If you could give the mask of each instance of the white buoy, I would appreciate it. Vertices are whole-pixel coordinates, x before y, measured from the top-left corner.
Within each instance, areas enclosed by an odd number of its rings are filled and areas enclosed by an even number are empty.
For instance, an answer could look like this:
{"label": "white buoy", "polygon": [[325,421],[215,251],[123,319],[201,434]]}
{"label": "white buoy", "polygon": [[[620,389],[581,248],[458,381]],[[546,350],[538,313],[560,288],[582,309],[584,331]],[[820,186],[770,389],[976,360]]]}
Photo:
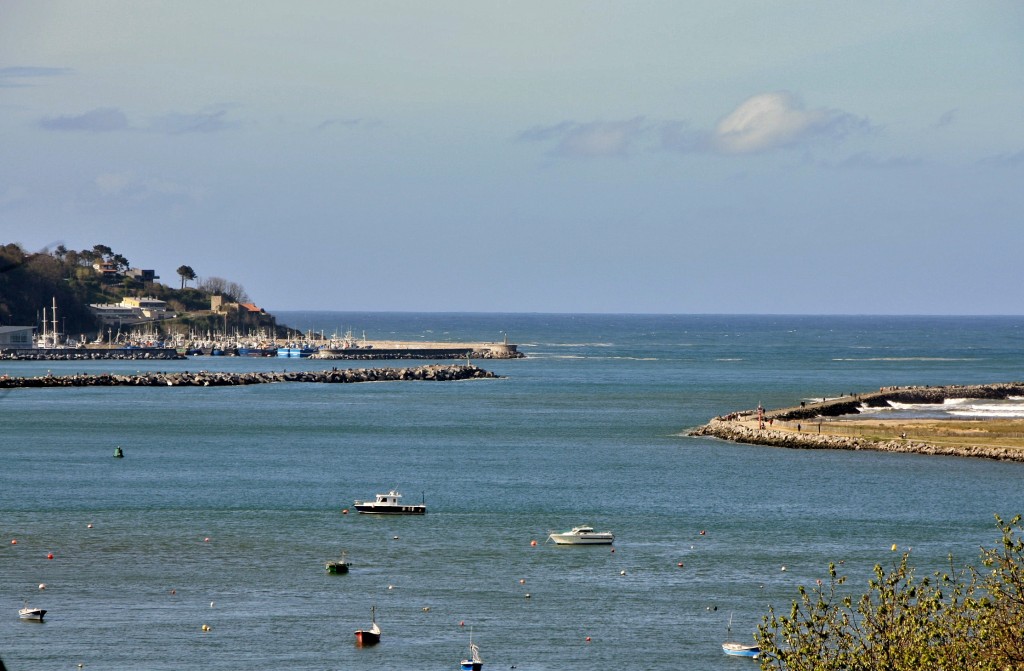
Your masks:
{"label": "white buoy", "polygon": [[44,583],[40,583],[38,587],[41,590],[45,590],[46,588],[46,584]]}
{"label": "white buoy", "polygon": [[786,568],[787,567],[783,565],[781,568],[781,572],[782,570],[783,572],[787,570]]}

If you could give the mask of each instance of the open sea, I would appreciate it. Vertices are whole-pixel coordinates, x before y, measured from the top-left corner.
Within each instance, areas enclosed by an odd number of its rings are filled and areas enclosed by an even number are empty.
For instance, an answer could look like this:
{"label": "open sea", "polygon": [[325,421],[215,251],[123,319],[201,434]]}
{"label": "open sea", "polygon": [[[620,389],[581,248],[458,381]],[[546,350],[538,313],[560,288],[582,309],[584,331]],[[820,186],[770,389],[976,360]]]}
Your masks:
{"label": "open sea", "polygon": [[[770,408],[892,385],[961,384],[1024,380],[1024,317],[710,316],[277,312],[280,324],[330,333],[351,330],[370,339],[497,341],[507,336],[528,358],[476,362],[502,379],[439,383],[281,384],[231,388],[14,389],[0,398],[0,656],[10,671],[99,670],[456,670],[472,635],[488,668],[532,671],[616,669],[745,671],[758,663],[721,654],[723,639],[749,640],[770,603],[786,612],[798,586],[813,584],[835,560],[859,593],[874,563],[889,565],[908,547],[921,573],[946,562],[977,563],[979,548],[999,539],[993,516],[1024,512],[1024,464],[899,454],[789,450],[686,437],[686,431],[713,416],[762,404]],[[0,375],[191,370],[237,371],[419,365],[427,362],[351,362],[207,357],[171,362],[0,362]],[[356,515],[351,503],[395,488],[429,509],[422,518]],[[615,532],[615,546],[561,547],[545,542],[549,532],[582,524]],[[353,631],[369,625],[372,606],[384,636],[377,647],[356,648]],[[20,621],[17,612],[24,602],[49,610],[44,623]],[[349,575],[327,575],[323,564],[345,552],[353,567]],[[1024,403],[999,410],[1024,417]]]}

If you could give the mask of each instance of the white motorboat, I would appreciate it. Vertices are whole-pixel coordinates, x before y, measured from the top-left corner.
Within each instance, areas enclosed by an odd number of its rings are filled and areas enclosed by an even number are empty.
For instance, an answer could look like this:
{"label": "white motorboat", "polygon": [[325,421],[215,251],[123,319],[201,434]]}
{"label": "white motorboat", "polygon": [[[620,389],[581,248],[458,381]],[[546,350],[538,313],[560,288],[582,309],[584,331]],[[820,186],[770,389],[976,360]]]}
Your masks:
{"label": "white motorboat", "polygon": [[357,500],[353,504],[359,513],[375,514],[412,515],[425,514],[426,510],[425,503],[409,505],[401,503],[402,495],[394,489],[385,494],[377,494],[374,502]]}
{"label": "white motorboat", "polygon": [[24,608],[19,610],[19,616],[21,619],[28,620],[43,621],[44,616],[47,611],[45,609],[29,607],[26,603]]}
{"label": "white motorboat", "polygon": [[588,545],[592,544],[605,545],[613,544],[614,536],[612,532],[597,532],[590,526],[582,525],[573,528],[569,531],[549,534],[549,538],[557,544],[564,545]]}

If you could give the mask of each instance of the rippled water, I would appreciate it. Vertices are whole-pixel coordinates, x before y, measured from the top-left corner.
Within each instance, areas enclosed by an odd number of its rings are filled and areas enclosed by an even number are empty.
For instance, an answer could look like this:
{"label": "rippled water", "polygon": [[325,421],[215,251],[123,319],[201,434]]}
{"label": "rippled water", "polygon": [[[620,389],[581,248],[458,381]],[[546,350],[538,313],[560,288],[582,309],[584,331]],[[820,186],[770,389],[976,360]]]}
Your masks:
{"label": "rippled water", "polygon": [[[266,385],[241,388],[19,389],[0,397],[0,656],[10,669],[243,669],[453,669],[467,652],[470,631],[489,669],[748,669],[753,662],[723,657],[719,647],[732,613],[734,638],[749,637],[769,603],[786,606],[798,585],[813,582],[834,559],[860,584],[874,563],[892,561],[891,544],[913,548],[914,562],[930,569],[951,552],[964,562],[997,538],[992,514],[1024,512],[1021,464],[895,454],[793,451],[684,437],[685,429],[728,411],[900,385],[1022,380],[1021,319],[290,313],[280,319],[299,328],[366,330],[369,338],[500,340],[504,331],[530,356],[525,360],[482,362],[504,379],[445,383],[410,382],[349,385]],[[2,363],[0,374],[209,369],[238,370],[323,369],[324,362],[208,358],[177,362]],[[394,488],[430,507],[424,518],[380,518],[340,512],[355,500]],[[544,541],[548,532],[582,523],[616,532],[615,547],[557,547]],[[380,646],[356,649],[352,631],[369,624],[371,605],[384,632]],[[25,599],[50,611],[43,624],[18,621],[16,612]],[[329,576],[322,565],[345,549],[354,567],[349,575]],[[111,458],[118,444],[126,458]]]}

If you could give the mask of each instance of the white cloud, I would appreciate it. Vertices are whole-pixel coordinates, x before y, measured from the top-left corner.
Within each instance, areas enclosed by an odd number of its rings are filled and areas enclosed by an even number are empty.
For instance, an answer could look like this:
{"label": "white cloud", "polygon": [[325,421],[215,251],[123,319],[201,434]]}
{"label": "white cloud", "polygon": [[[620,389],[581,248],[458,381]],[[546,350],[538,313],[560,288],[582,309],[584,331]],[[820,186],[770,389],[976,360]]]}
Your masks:
{"label": "white cloud", "polygon": [[714,150],[728,154],[746,154],[762,152],[824,138],[840,139],[856,128],[867,127],[867,121],[841,111],[828,109],[806,109],[796,97],[787,92],[759,93],[747,99],[734,110],[719,121],[711,137],[711,145]]}
{"label": "white cloud", "polygon": [[839,110],[829,109],[806,109],[795,95],[785,92],[759,94],[749,98],[720,120],[713,130],[693,128],[684,120],[669,120],[650,122],[640,116],[625,120],[584,122],[566,121],[550,126],[540,126],[521,132],[519,140],[556,143],[552,154],[574,158],[619,157],[628,155],[646,141],[650,147],[684,153],[716,153],[730,155],[752,154],[828,140],[837,141],[854,132],[867,130],[871,127],[867,120]]}

